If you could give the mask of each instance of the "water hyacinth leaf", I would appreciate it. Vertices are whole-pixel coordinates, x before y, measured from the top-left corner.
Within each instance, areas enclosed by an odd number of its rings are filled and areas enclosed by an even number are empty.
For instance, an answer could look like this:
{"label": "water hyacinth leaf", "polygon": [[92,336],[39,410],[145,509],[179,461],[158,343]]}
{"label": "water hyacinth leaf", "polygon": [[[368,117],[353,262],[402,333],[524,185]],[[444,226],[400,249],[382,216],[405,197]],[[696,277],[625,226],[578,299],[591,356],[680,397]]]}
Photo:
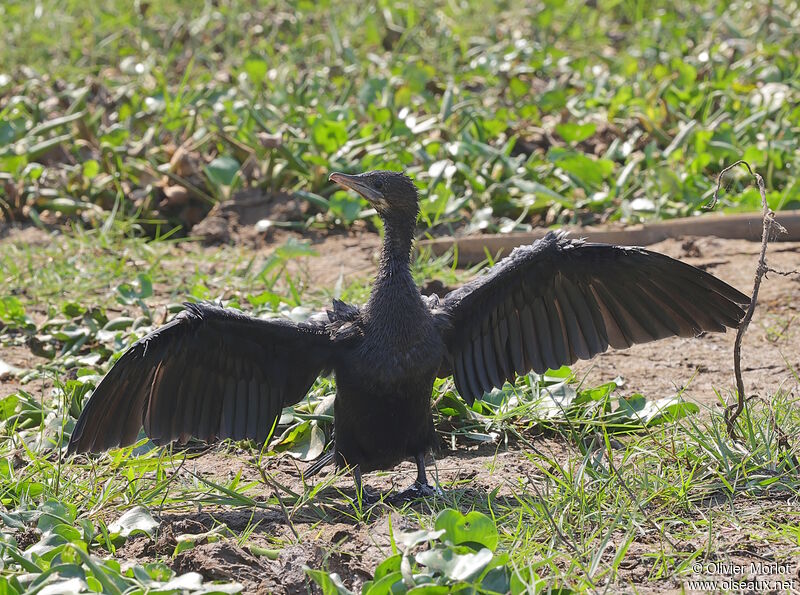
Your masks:
{"label": "water hyacinth leaf", "polygon": [[313,139],[316,145],[327,153],[333,153],[339,149],[347,140],[347,127],[345,122],[340,121],[317,118],[314,122],[311,130]]}
{"label": "water hyacinth leaf", "polygon": [[135,284],[125,283],[120,284],[117,288],[118,295],[117,299],[122,303],[127,304],[132,304],[144,299],[151,297],[153,293],[152,279],[147,273],[140,273],[137,277]]}
{"label": "water hyacinth leaf", "polygon": [[133,534],[142,533],[151,536],[158,527],[160,523],[154,519],[149,511],[144,506],[136,506],[123,514],[120,518],[108,525],[109,533],[121,535],[120,536],[126,538]]}
{"label": "water hyacinth leaf", "polygon": [[592,388],[579,391],[575,400],[578,404],[592,401],[597,402],[606,401],[617,387],[616,383],[612,381]]}
{"label": "water hyacinth leaf", "polygon": [[86,592],[87,584],[83,578],[77,577],[66,578],[65,569],[62,567],[55,576],[64,577],[63,580],[58,579],[51,581],[44,587],[37,591],[38,595],[78,595]]}
{"label": "water hyacinth leaf", "polygon": [[425,566],[433,572],[455,581],[469,580],[479,574],[489,563],[492,559],[493,555],[489,549],[483,548],[473,553],[459,553],[449,548],[437,548],[416,554],[415,560],[420,564]]}
{"label": "water hyacinth leaf", "polygon": [[[448,585],[439,585],[427,583],[424,583],[406,591],[410,595],[446,595],[452,593],[453,591],[452,587]],[[421,575],[420,579],[424,581],[428,578]]]}
{"label": "water hyacinth leaf", "polygon": [[405,592],[405,588],[403,584],[403,575],[400,569],[383,575],[379,579],[377,576],[371,581],[367,581],[362,588],[362,595],[391,595],[395,593],[401,593]]}
{"label": "water hyacinth leaf", "polygon": [[224,186],[228,187],[232,185],[241,166],[239,162],[234,158],[230,156],[219,156],[211,161],[205,168],[205,172],[210,181],[217,186]]}
{"label": "water hyacinth leaf", "polygon": [[13,295],[0,297],[0,323],[4,323],[10,326],[32,327],[33,323],[30,318],[26,315],[24,307],[21,301]]}
{"label": "water hyacinth leaf", "polygon": [[346,587],[337,573],[329,573],[319,570],[313,570],[304,566],[305,573],[321,588],[323,595],[352,595],[352,592]]}
{"label": "water hyacinth leaf", "polygon": [[697,414],[700,410],[697,404],[685,401],[679,397],[677,396],[659,399],[653,402],[648,402],[642,411],[642,416],[648,427],[654,426],[674,421],[692,415]]}
{"label": "water hyacinth leaf", "polygon": [[266,77],[268,70],[268,64],[262,59],[255,56],[251,56],[244,61],[243,69],[250,81],[258,85],[262,84]]}
{"label": "water hyacinth leaf", "polygon": [[329,202],[330,211],[335,216],[339,218],[346,224],[350,224],[358,218],[362,208],[367,202],[359,198],[355,197],[349,193],[343,192],[336,192],[331,198]]}
{"label": "water hyacinth leaf", "polygon": [[275,450],[279,452],[286,452],[293,457],[302,461],[310,461],[321,455],[325,446],[325,434],[323,430],[316,421],[304,421],[289,431],[287,435],[275,446]]}
{"label": "water hyacinth leaf", "polygon": [[621,397],[618,402],[618,407],[615,413],[621,414],[630,419],[635,420],[643,420],[644,418],[643,412],[647,405],[647,400],[645,396],[639,393],[635,393],[629,397]]}
{"label": "water hyacinth leaf", "polygon": [[374,573],[374,580],[377,581],[390,574],[400,570],[402,558],[402,554],[396,554],[386,559],[377,566]]}
{"label": "water hyacinth leaf", "polygon": [[439,539],[445,532],[444,528],[439,530],[421,530],[401,533],[397,538],[397,542],[404,546],[407,549],[411,548],[422,543]]}
{"label": "water hyacinth leaf", "polygon": [[566,122],[556,126],[557,133],[568,143],[578,143],[592,136],[597,131],[597,125],[593,123],[579,124],[572,122]]}
{"label": "water hyacinth leaf", "polygon": [[40,505],[38,509],[41,514],[37,523],[37,527],[40,531],[45,532],[52,530],[54,526],[63,524],[70,525],[74,522],[77,515],[77,509],[75,505],[62,502],[55,500],[48,500]]}
{"label": "water hyacinth leaf", "polygon": [[493,521],[486,515],[478,511],[473,511],[465,515],[459,511],[451,509],[446,509],[437,516],[435,523],[435,529],[444,531],[444,539],[451,542],[455,545],[467,545],[476,549],[483,547],[493,551],[497,547],[499,536],[497,529]]}
{"label": "water hyacinth leaf", "polygon": [[593,159],[581,153],[559,149],[552,149],[548,155],[551,161],[560,168],[573,176],[583,186],[589,189],[599,187],[605,179],[613,173],[614,169],[614,163],[607,159]]}

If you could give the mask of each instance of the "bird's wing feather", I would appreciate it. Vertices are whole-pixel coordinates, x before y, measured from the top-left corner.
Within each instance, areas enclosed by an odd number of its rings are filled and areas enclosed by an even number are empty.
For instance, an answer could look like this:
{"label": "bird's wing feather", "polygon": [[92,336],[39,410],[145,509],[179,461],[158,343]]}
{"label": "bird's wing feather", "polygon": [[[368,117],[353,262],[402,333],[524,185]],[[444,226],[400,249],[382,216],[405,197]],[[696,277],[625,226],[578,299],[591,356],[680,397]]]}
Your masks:
{"label": "bird's wing feather", "polygon": [[639,248],[629,248],[568,239],[563,233],[552,233],[531,245],[518,248],[486,273],[449,294],[431,308],[449,353],[439,373],[440,377],[453,374],[458,391],[470,404],[488,390],[531,370],[539,373],[597,355],[610,347],[621,348],[670,336],[694,336],[704,331],[718,331],[737,326],[749,301],[747,296],[706,272],[666,256]]}
{"label": "bird's wing feather", "polygon": [[319,374],[329,367],[334,347],[331,325],[319,320],[299,324],[282,319],[262,320],[208,304],[187,304],[186,310],[170,322],[141,339],[125,352],[95,389],[76,425],[69,443],[69,452],[96,452],[133,443],[142,428],[157,445],[192,436],[209,441],[222,438],[266,440],[282,408],[302,399]]}

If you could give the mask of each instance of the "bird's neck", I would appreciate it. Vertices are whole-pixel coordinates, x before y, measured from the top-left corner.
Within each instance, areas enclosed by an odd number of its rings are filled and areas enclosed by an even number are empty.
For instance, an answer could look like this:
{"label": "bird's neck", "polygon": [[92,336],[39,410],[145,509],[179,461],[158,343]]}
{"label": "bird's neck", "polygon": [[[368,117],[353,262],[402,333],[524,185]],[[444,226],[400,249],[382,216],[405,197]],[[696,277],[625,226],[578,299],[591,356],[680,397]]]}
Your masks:
{"label": "bird's neck", "polygon": [[414,221],[387,219],[384,222],[384,237],[377,281],[404,280],[411,280],[410,263],[410,254],[413,241]]}
{"label": "bird's neck", "polygon": [[[395,317],[411,310],[416,310],[417,302],[422,303],[412,277],[410,267],[410,254],[413,242],[414,220],[386,219],[384,223],[384,237],[378,272],[367,306],[371,318],[383,316]],[[399,313],[395,308],[404,311]]]}

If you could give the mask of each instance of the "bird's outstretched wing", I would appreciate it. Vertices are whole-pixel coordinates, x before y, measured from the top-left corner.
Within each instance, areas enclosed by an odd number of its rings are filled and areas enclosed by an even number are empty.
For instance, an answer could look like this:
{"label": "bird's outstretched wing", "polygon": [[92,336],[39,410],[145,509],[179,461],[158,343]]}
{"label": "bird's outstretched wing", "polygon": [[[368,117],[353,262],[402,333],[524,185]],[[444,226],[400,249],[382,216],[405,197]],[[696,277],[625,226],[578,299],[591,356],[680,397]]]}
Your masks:
{"label": "bird's outstretched wing", "polygon": [[208,304],[186,304],[186,309],[170,322],[135,343],[114,365],[93,392],[75,427],[69,443],[68,452],[95,452],[135,442],[141,427],[157,445],[191,436],[210,441],[223,438],[266,440],[282,408],[302,399],[320,373],[329,367],[334,347],[330,326],[321,320],[298,324],[287,320],[262,320]]}
{"label": "bird's outstretched wing", "polygon": [[517,248],[487,273],[445,296],[432,310],[448,350],[448,358],[439,375],[453,374],[458,392],[470,404],[486,391],[531,370],[539,373],[594,356],[612,347],[621,348],[670,336],[694,336],[704,331],[720,331],[737,326],[744,314],[743,306],[749,303],[748,297],[710,274],[669,257],[642,249],[590,243],[567,238],[563,233],[552,232],[532,245]]}

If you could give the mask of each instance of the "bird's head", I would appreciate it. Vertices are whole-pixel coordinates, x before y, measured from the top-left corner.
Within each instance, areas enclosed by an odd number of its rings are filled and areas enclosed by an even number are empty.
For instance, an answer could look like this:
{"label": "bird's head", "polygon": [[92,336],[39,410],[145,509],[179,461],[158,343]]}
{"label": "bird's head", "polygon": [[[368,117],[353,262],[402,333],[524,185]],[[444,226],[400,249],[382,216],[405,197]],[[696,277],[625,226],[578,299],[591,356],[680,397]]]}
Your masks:
{"label": "bird's head", "polygon": [[397,217],[408,218],[415,222],[419,207],[417,188],[409,177],[400,172],[377,170],[354,175],[335,172],[330,175],[329,180],[354,191],[367,200],[376,210],[383,219]]}

